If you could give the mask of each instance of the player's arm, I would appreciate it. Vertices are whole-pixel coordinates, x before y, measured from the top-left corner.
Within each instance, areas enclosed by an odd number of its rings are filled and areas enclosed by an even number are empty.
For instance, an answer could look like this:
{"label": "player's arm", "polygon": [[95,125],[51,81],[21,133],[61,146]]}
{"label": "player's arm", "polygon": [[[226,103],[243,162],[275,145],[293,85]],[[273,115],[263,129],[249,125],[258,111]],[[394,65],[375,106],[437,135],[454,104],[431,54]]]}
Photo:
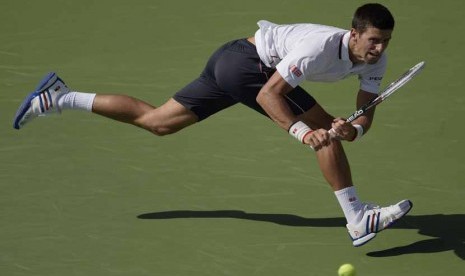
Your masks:
{"label": "player's arm", "polygon": [[260,91],[257,96],[257,101],[260,105],[273,121],[277,123],[282,129],[288,130],[291,125],[297,120],[296,117],[291,110],[285,99],[285,95],[292,91],[293,87],[286,82],[277,71],[276,71],[265,84]]}
{"label": "player's arm", "polygon": [[[366,134],[370,127],[373,121],[375,111],[374,107],[365,112],[365,113],[350,123],[347,123],[344,118],[336,118],[334,121],[332,126],[335,131],[340,139],[344,140],[353,141],[357,136],[359,130],[353,126],[358,126],[362,128],[363,134]],[[357,97],[356,104],[356,110],[360,109],[362,106],[378,96],[377,94],[371,93],[363,90],[359,90]]]}
{"label": "player's arm", "polygon": [[[357,124],[362,126],[364,130],[364,133],[367,133],[373,121],[376,107],[373,107],[365,112],[364,114],[352,122],[352,125]],[[372,93],[361,90],[359,90],[357,97],[357,110],[364,105],[372,100],[378,96],[377,94]]]}
{"label": "player's arm", "polygon": [[[257,97],[257,101],[273,121],[277,123],[281,127],[303,143],[311,145],[315,150],[329,144],[331,140],[328,131],[324,129],[312,130],[304,123],[299,121],[290,108],[285,98],[286,94],[293,90],[293,87],[282,77],[278,71],[276,71],[262,88]],[[296,132],[293,131],[294,128]]]}

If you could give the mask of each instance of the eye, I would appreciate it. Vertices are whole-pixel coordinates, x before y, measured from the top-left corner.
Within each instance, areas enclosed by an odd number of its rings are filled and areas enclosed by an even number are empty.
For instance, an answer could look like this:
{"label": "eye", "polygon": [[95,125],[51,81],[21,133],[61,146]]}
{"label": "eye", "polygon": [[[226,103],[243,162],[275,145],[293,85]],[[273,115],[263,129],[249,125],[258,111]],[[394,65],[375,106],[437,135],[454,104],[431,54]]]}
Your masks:
{"label": "eye", "polygon": [[368,39],[370,44],[388,44],[390,40],[390,38],[380,39],[382,38],[370,38]]}

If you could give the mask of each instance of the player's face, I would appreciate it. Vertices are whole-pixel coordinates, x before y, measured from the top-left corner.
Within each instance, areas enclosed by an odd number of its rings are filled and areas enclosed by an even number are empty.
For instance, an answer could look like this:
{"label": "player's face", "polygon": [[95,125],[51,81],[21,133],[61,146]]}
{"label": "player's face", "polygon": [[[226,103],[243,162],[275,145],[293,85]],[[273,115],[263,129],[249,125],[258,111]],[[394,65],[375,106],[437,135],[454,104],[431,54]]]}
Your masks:
{"label": "player's face", "polygon": [[352,62],[357,63],[364,63],[373,64],[377,62],[387,47],[391,38],[392,30],[383,30],[376,28],[372,27],[368,27],[363,33],[358,32],[353,28],[351,32],[352,46],[351,53],[352,51]]}

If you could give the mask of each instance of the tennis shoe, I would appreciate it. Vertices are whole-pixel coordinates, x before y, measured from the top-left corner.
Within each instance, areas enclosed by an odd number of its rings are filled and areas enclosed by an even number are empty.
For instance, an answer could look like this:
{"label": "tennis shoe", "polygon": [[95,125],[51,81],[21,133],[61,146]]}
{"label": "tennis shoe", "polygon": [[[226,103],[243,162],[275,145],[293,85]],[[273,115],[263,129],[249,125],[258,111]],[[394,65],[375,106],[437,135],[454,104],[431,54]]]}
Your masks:
{"label": "tennis shoe", "polygon": [[61,111],[57,104],[60,97],[70,91],[64,82],[55,73],[51,72],[43,78],[35,90],[35,91],[29,94],[22,103],[16,112],[13,125],[15,129],[20,129],[27,123],[39,116],[44,116],[53,113],[60,113]]}
{"label": "tennis shoe", "polygon": [[355,247],[363,245],[375,237],[377,233],[389,227],[399,219],[406,215],[411,209],[413,205],[411,201],[407,200],[403,200],[396,204],[386,207],[381,207],[368,204],[364,205],[364,214],[361,220],[358,224],[347,224],[346,226]]}

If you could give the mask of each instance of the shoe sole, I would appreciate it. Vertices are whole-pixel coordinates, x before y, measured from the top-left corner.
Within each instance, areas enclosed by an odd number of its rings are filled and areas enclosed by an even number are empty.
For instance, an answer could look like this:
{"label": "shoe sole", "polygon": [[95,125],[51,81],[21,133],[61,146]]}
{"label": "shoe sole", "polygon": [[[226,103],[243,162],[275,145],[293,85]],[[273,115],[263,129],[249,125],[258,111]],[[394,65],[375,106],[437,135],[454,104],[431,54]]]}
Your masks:
{"label": "shoe sole", "polygon": [[[15,115],[14,120],[13,127],[18,130],[22,127],[19,124],[21,120],[25,114],[28,109],[30,108],[32,99],[33,99],[39,95],[42,90],[48,86],[52,85],[58,79],[55,74],[57,73],[51,72],[44,77],[33,92],[29,94],[18,109]],[[51,80],[56,77],[56,78],[56,79],[51,82]]]}
{"label": "shoe sole", "polygon": [[[374,233],[370,233],[361,238],[357,239],[358,240],[353,240],[353,246],[355,247],[359,247],[365,244],[377,236],[375,235],[381,231]],[[409,204],[410,208],[400,217],[392,222],[383,229],[384,230],[389,228],[393,225],[399,220],[409,213],[410,211],[413,207],[413,203],[409,200],[407,200]]]}
{"label": "shoe sole", "polygon": [[354,247],[358,247],[363,245],[370,241],[371,240],[376,237],[376,233],[370,233],[356,240],[353,240],[353,245]]}

